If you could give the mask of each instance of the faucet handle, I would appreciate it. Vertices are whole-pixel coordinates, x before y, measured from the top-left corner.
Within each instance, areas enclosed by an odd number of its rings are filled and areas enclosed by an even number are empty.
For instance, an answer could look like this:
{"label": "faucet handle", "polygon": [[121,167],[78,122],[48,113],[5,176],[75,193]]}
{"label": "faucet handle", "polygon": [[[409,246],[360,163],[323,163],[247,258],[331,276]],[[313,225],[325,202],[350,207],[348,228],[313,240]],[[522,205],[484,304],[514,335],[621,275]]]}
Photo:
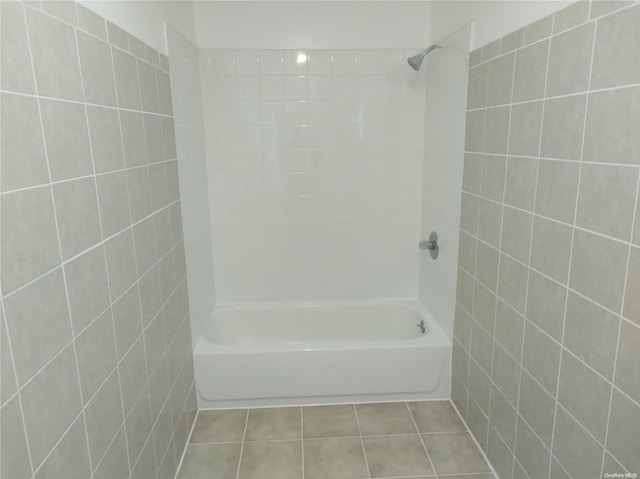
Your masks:
{"label": "faucet handle", "polygon": [[429,250],[432,258],[435,259],[437,258],[439,251],[439,241],[437,233],[433,230],[430,235],[428,240],[421,240],[419,243],[419,248],[423,250]]}

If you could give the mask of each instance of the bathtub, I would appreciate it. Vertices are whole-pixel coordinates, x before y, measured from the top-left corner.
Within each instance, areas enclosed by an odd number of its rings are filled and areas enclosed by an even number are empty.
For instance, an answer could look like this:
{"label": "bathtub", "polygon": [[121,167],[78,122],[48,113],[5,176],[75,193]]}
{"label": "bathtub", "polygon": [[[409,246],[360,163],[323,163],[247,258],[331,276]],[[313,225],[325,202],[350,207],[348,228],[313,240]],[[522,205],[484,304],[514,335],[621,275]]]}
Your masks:
{"label": "bathtub", "polygon": [[[409,302],[333,303],[218,307],[212,314],[194,350],[194,365],[201,408],[274,406],[281,405],[449,398],[451,342],[436,323],[418,304]],[[424,333],[419,325],[424,320]]]}

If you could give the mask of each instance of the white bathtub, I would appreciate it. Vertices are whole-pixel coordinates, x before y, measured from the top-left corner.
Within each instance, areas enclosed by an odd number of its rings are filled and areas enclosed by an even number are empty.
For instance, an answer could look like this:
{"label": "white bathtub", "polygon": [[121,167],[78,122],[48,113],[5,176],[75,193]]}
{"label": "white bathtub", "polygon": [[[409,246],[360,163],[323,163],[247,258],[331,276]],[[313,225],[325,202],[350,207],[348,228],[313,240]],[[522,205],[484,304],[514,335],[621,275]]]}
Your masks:
{"label": "white bathtub", "polygon": [[[433,319],[417,304],[405,302],[380,303],[326,303],[297,305],[233,306],[219,308],[214,311],[194,351],[194,361],[201,408],[330,403],[338,402],[422,399],[440,399],[449,398],[451,343]],[[418,324],[424,320],[426,329],[423,334]]]}

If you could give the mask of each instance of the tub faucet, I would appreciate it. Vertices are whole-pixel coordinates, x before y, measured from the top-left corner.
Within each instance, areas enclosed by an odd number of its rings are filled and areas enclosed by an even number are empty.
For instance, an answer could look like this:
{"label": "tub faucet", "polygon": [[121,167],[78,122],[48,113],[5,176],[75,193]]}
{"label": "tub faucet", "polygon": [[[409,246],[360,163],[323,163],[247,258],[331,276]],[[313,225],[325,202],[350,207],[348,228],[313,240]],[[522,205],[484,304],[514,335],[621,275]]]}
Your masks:
{"label": "tub faucet", "polygon": [[416,324],[416,326],[420,328],[421,332],[424,333],[426,332],[426,328],[425,321],[423,320],[421,320],[420,323]]}

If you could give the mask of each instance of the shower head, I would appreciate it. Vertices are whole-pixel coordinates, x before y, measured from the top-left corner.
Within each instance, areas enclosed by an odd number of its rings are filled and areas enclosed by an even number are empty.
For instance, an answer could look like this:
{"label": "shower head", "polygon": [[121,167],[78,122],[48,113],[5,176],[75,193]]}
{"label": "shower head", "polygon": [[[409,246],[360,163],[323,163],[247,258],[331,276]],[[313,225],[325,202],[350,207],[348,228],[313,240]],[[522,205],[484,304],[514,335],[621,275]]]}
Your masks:
{"label": "shower head", "polygon": [[445,45],[433,44],[426,49],[422,52],[413,56],[409,57],[407,61],[412,68],[416,71],[420,70],[424,57],[428,54],[435,49],[443,47]]}

